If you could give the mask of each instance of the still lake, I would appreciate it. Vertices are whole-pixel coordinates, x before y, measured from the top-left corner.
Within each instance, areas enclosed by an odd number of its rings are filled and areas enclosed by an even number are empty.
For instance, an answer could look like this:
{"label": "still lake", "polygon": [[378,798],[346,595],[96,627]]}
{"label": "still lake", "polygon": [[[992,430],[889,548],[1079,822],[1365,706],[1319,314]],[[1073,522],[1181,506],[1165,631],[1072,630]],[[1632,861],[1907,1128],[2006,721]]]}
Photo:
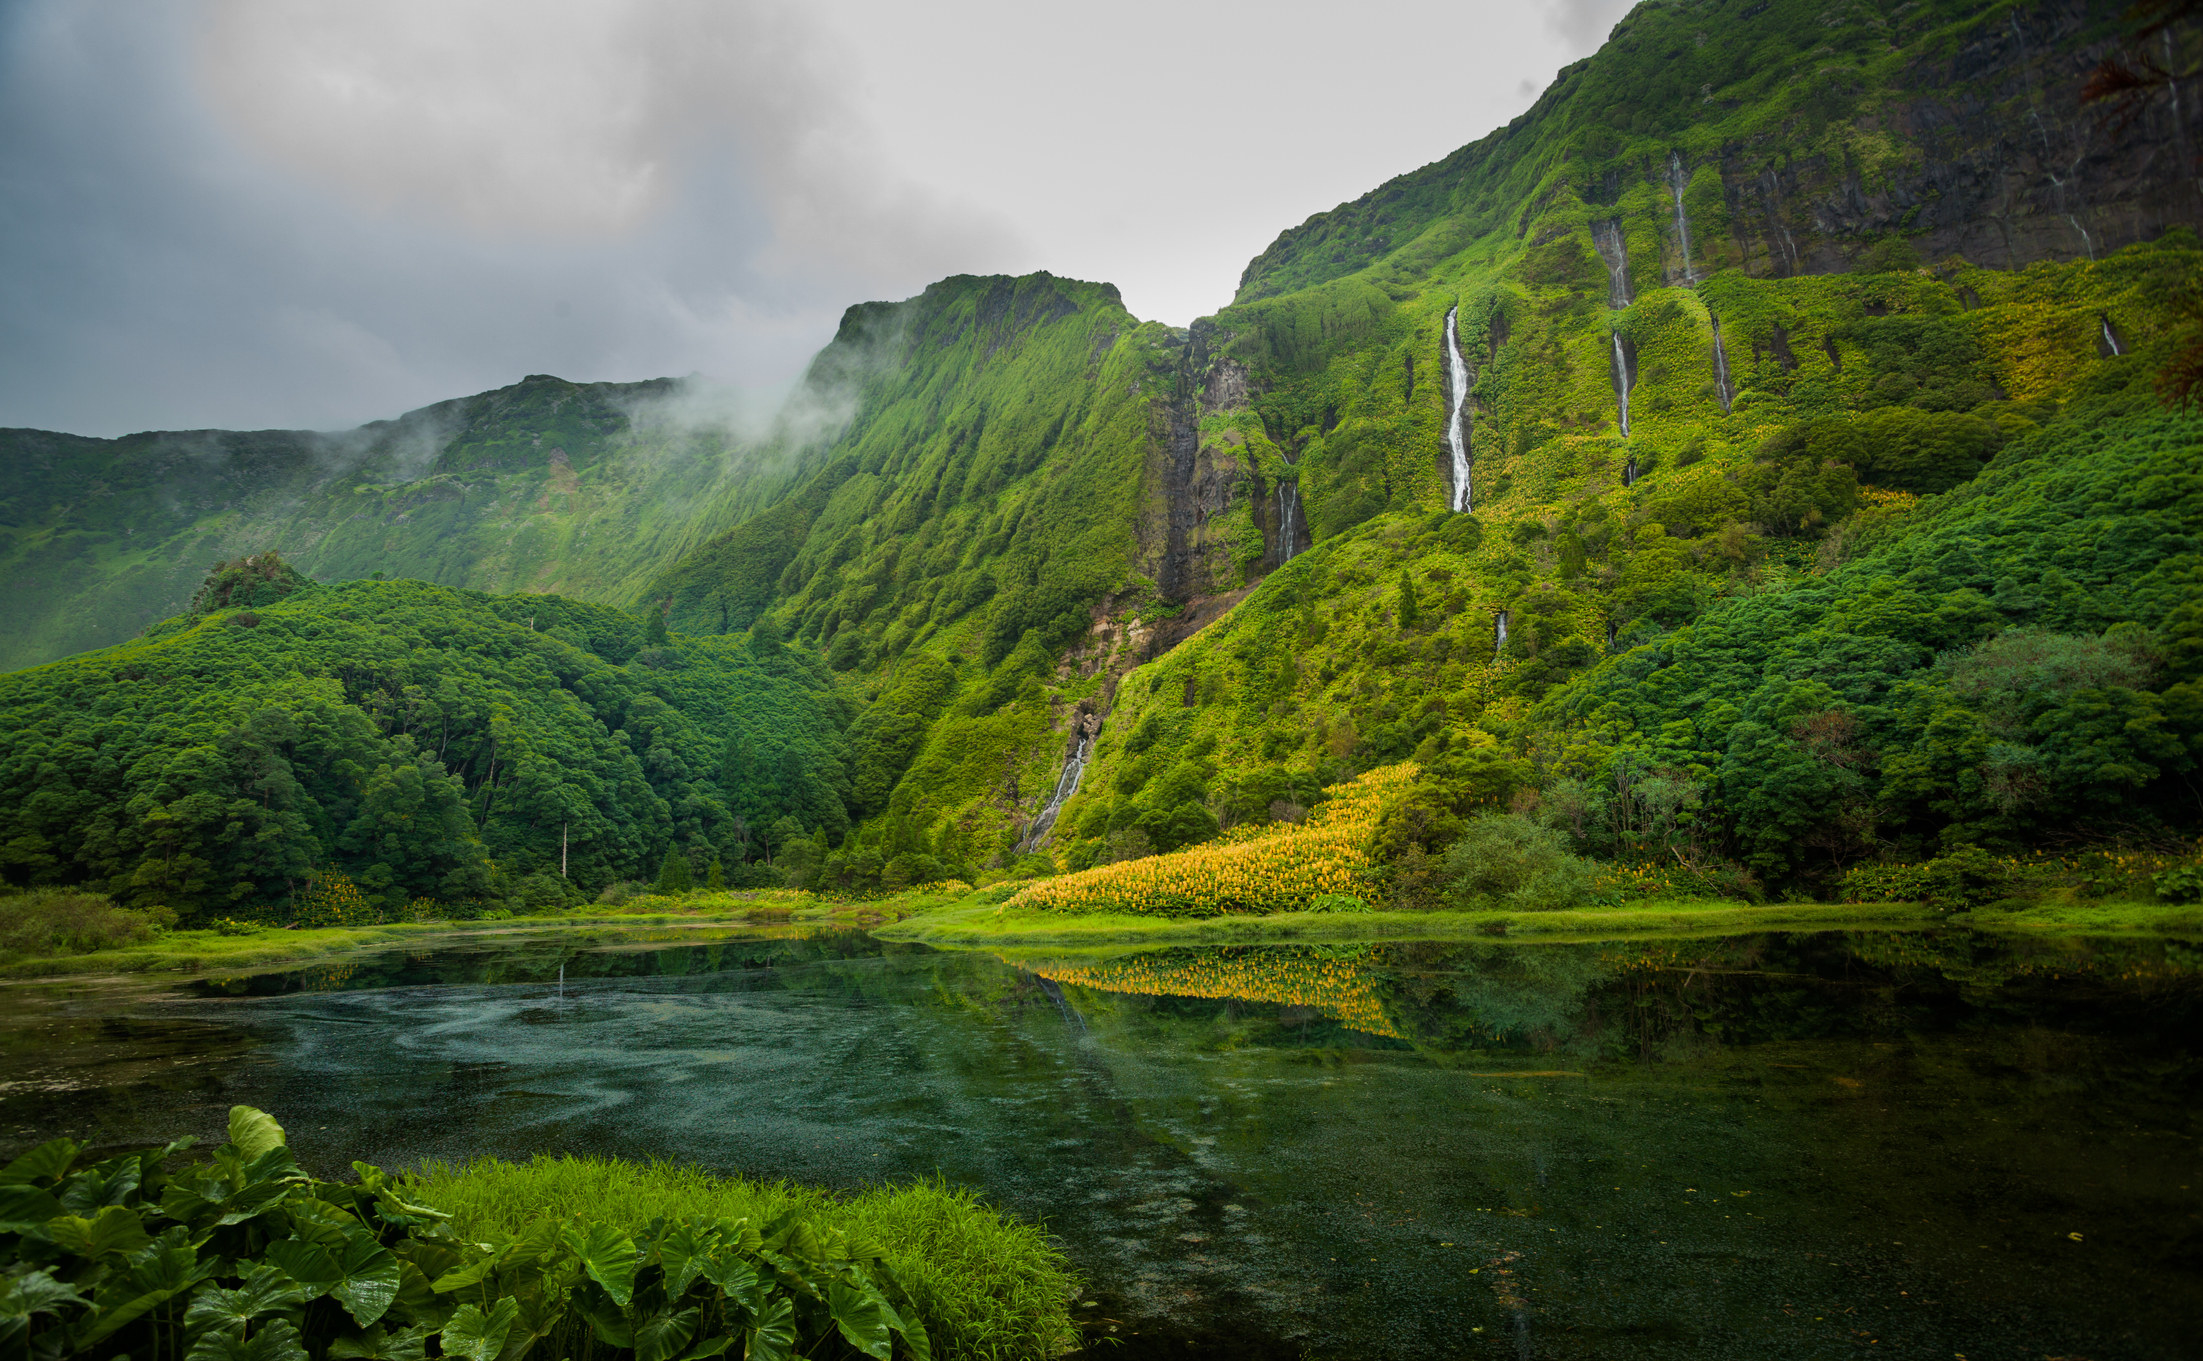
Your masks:
{"label": "still lake", "polygon": [[567,1151],[675,1158],[730,1172],[838,1186],[943,1175],[1054,1229],[1087,1282],[1083,1326],[1116,1357],[1694,1357],[2172,1358],[2196,1356],[2203,1321],[2202,948],[2182,942],[2005,938],[1962,931],[1765,934],[1713,939],[1542,945],[1501,941],[1218,947],[1001,957],[882,943],[859,932],[759,933],[708,943],[602,945],[570,936],[412,954],[211,984],[89,982],[0,989],[0,1140],[10,1152],[57,1134],[108,1147],[219,1133],[231,1103],[274,1112],[310,1169]]}

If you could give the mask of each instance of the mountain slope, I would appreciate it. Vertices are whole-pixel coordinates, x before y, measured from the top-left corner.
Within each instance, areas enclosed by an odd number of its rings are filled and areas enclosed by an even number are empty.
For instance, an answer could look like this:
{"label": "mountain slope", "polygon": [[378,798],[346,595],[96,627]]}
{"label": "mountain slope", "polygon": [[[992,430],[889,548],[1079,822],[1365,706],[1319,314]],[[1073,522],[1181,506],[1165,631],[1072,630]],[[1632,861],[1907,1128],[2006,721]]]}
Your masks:
{"label": "mountain slope", "polygon": [[0,430],[0,569],[21,588],[0,612],[0,667],[14,667],[117,641],[182,608],[212,561],[273,548],[324,580],[358,578],[379,572],[489,590],[552,590],[624,603],[659,565],[765,503],[801,458],[785,433],[745,441],[705,409],[709,398],[672,379],[636,384],[576,384],[538,374],[507,388],[429,407],[349,432],[158,432],[105,440],[24,430]]}

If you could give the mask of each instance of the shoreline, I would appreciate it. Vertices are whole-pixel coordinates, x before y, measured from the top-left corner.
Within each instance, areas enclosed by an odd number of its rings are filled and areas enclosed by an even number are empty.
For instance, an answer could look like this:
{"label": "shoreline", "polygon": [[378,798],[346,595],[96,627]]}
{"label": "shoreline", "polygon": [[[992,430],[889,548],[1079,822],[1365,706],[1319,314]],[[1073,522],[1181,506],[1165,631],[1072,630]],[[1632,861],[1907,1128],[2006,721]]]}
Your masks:
{"label": "shoreline", "polygon": [[23,959],[0,967],[0,986],[103,977],[215,977],[296,969],[393,948],[441,948],[570,934],[597,948],[641,947],[716,936],[756,936],[830,928],[862,930],[885,942],[949,950],[1012,947],[1074,948],[1421,940],[1481,940],[1493,943],[1573,943],[1631,938],[1681,938],[1780,930],[1912,930],[1949,927],[2014,934],[2203,936],[2203,907],[2112,903],[2053,905],[2008,912],[1940,913],[1916,903],[1754,905],[1738,901],[1673,901],[1626,907],[1545,911],[1313,913],[1177,918],[1114,914],[1011,913],[991,902],[967,907],[914,894],[915,906],[891,899],[853,905],[817,900],[754,918],[749,908],[631,913],[581,911],[474,922],[449,921],[299,929],[270,928],[235,937],[206,931],[175,932],[149,943],[80,954]]}

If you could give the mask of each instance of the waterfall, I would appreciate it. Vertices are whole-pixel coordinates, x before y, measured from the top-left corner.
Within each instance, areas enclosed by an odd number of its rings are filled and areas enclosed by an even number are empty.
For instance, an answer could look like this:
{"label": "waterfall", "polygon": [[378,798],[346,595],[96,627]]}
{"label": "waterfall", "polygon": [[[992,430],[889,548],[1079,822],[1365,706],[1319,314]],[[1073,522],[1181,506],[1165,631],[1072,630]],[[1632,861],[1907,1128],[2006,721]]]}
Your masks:
{"label": "waterfall", "polygon": [[1025,837],[1017,846],[1016,853],[1022,855],[1036,849],[1050,834],[1063,804],[1075,793],[1088,760],[1093,740],[1092,735],[1082,735],[1077,746],[1068,760],[1053,792]]}
{"label": "waterfall", "polygon": [[1629,396],[1632,383],[1621,337],[1617,331],[1611,333],[1613,378],[1618,404],[1620,431],[1624,439],[1630,435]]}
{"label": "waterfall", "polygon": [[1733,381],[1726,356],[1721,328],[1717,317],[1710,317],[1713,339],[1713,356],[1718,397],[1725,415],[1732,412],[1735,393]]}
{"label": "waterfall", "polygon": [[1502,654],[1507,641],[1509,618],[1509,611],[1502,609],[1495,613],[1495,658]]}
{"label": "waterfall", "polygon": [[1632,486],[1638,475],[1636,462],[1633,454],[1626,458],[1623,474],[1623,484],[1625,489]]}
{"label": "waterfall", "polygon": [[1451,386],[1447,436],[1453,478],[1450,510],[1465,513],[1473,509],[1470,417],[1468,407],[1469,390],[1474,380],[1458,342],[1458,304],[1445,315],[1444,342]]}
{"label": "waterfall", "polygon": [[1279,538],[1278,562],[1281,566],[1292,559],[1295,553],[1299,528],[1299,508],[1296,479],[1280,479],[1278,486]]}
{"label": "waterfall", "polygon": [[1592,228],[1595,246],[1607,265],[1610,278],[1610,307],[1617,309],[1628,307],[1632,300],[1629,285],[1627,256],[1619,218],[1611,218],[1593,224]]}
{"label": "waterfall", "polygon": [[2100,318],[2101,330],[2101,337],[2108,350],[2108,357],[2118,357],[2122,355],[2123,351],[2107,317]]}
{"label": "waterfall", "polygon": [[1606,644],[1609,652],[1616,648],[1618,636],[1618,626],[1611,620],[1606,623]]}
{"label": "waterfall", "polygon": [[1684,203],[1684,191],[1687,179],[1679,154],[1671,151],[1669,166],[1669,178],[1674,202],[1675,220],[1681,250],[1682,280],[1687,285],[1695,285],[1695,274],[1691,264],[1691,252],[1687,214]]}

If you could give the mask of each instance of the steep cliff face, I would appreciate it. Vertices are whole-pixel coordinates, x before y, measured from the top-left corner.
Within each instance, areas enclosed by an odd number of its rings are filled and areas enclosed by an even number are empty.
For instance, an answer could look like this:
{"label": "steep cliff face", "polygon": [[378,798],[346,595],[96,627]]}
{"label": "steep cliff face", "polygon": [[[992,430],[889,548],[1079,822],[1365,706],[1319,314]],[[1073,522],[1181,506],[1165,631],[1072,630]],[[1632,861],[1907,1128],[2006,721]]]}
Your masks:
{"label": "steep cliff face", "polygon": [[[1598,54],[1563,71],[1534,108],[1491,136],[1285,233],[1246,269],[1236,301],[1249,304],[1373,268],[1410,278],[1478,237],[1504,235],[1541,245],[1553,211],[1570,203],[1605,208],[1621,221],[1637,279],[1671,279],[1733,267],[1772,278],[1857,269],[1895,238],[1928,261],[1954,254],[1991,267],[2100,257],[2203,215],[2195,156],[2203,126],[2202,91],[2159,92],[2125,124],[2079,105],[2088,71],[2122,41],[2117,0],[2055,0],[2022,4],[1854,3],[1830,7],[1813,0],[1648,0],[1630,13]],[[2160,39],[2177,70],[2195,36],[2177,28]],[[1692,249],[1686,263],[1674,206],[1686,205]]]}

